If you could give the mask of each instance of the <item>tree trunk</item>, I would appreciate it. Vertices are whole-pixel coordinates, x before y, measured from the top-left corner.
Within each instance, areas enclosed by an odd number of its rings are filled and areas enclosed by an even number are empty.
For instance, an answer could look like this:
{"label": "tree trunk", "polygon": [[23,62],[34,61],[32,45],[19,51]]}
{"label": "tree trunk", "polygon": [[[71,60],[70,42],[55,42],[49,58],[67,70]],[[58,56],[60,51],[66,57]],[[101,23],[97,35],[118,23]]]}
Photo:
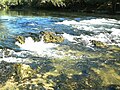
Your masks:
{"label": "tree trunk", "polygon": [[17,0],[18,6],[20,5],[20,1],[18,0]]}

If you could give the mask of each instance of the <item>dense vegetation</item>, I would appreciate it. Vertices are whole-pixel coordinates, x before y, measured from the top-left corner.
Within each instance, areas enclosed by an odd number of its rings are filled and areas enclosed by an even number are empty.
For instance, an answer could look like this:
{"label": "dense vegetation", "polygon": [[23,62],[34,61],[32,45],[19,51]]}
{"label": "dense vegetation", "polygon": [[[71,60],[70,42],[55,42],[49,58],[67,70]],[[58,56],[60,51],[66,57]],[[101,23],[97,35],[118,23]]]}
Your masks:
{"label": "dense vegetation", "polygon": [[40,8],[49,9],[47,8],[52,9],[58,9],[62,10],[62,9],[66,10],[79,11],[85,12],[83,11],[88,12],[94,12],[103,11],[113,13],[120,11],[120,0],[1,0],[0,3],[0,8],[4,8],[6,7],[11,9],[22,8],[20,9],[25,9],[29,7],[30,8]]}

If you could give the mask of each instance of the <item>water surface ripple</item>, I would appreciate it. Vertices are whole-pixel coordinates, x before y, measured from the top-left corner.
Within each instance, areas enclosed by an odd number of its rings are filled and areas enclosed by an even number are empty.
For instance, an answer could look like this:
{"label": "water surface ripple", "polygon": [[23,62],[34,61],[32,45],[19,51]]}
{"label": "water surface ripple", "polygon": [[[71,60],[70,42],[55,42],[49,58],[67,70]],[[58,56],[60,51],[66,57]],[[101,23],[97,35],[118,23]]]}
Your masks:
{"label": "water surface ripple", "polygon": [[[39,67],[40,65],[40,69],[39,73],[44,75],[48,75],[49,77],[46,76],[45,79],[49,80],[53,80],[51,82],[57,83],[53,86],[55,90],[65,90],[61,88],[64,88],[67,84],[66,88],[73,88],[69,90],[87,89],[94,88],[97,90],[96,88],[106,90],[106,86],[109,90],[111,90],[112,85],[114,85],[119,88],[120,82],[120,26],[120,20],[103,17],[89,16],[66,17],[62,16],[61,17],[55,16],[25,16],[23,15],[19,16],[1,15],[0,18],[0,60],[3,61],[15,63],[21,63],[29,65],[35,69]],[[41,41],[37,42],[36,42],[31,38],[30,33],[38,34],[42,31],[46,31],[53,32],[61,33],[59,34],[64,37],[64,42],[60,43],[45,43],[42,37],[41,36]],[[25,37],[25,44],[21,44],[15,40],[17,36],[21,36]],[[50,72],[51,77],[49,76],[47,72]],[[64,84],[61,87],[60,83]],[[64,77],[66,81],[62,80]],[[76,84],[75,87],[73,84]],[[70,85],[73,85],[73,86],[70,87]],[[115,79],[110,79],[113,78]]]}

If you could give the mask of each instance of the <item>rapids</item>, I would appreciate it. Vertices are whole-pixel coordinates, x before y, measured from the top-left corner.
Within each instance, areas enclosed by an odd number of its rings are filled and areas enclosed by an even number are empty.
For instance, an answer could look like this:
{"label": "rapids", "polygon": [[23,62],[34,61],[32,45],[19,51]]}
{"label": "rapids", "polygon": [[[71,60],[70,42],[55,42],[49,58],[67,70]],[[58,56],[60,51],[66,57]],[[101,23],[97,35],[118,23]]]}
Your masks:
{"label": "rapids", "polygon": [[[51,63],[52,62],[51,66],[55,68],[55,72],[54,70],[53,73],[57,72],[58,73],[62,72],[69,77],[70,75],[73,80],[80,77],[78,77],[74,75],[81,75],[79,76],[84,78],[83,79],[88,77],[91,75],[90,79],[92,79],[94,83],[96,84],[92,84],[86,81],[86,82],[90,84],[85,84],[91,87],[95,85],[95,87],[99,87],[98,83],[102,83],[101,86],[105,86],[113,84],[115,84],[119,85],[120,83],[120,68],[119,70],[120,64],[120,20],[115,18],[108,17],[92,16],[87,15],[85,16],[78,16],[80,15],[74,16],[65,16],[63,15],[59,16],[59,14],[55,15],[55,13],[52,15],[45,15],[43,14],[39,16],[40,15],[12,15],[6,14],[8,15],[1,15],[0,13],[0,61],[5,61],[7,62],[28,64],[34,67],[35,68],[38,64],[43,65],[39,63],[42,63],[47,64],[49,59]],[[41,41],[37,42],[36,42],[31,38],[30,33],[38,34],[42,31],[46,31],[57,32],[64,37],[64,42],[60,43],[45,43],[42,36]],[[14,39],[18,36],[24,36],[25,38],[25,43],[21,44]],[[112,76],[104,77],[106,74],[107,76],[106,71],[110,74],[109,70],[113,70],[113,72],[116,76],[117,77]],[[94,78],[95,74],[94,73],[98,74],[98,75],[102,81],[94,79],[93,80],[92,77]],[[114,77],[116,81],[112,80],[109,79]],[[81,81],[80,85],[84,86],[82,81]],[[79,80],[75,82],[78,83],[80,82]],[[97,43],[99,44],[101,45],[97,45]],[[42,73],[42,69],[41,67],[41,71]],[[104,70],[104,68],[108,68]],[[46,68],[43,66],[46,69],[50,68]],[[105,79],[106,81],[102,80]],[[98,84],[95,83],[97,82]]]}

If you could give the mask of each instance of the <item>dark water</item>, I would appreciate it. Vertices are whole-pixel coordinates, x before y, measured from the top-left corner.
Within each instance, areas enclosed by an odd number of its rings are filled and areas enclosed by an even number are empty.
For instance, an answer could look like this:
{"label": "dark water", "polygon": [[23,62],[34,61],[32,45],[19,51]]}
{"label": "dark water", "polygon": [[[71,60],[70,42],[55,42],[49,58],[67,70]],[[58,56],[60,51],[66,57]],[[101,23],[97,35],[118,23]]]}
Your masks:
{"label": "dark water", "polygon": [[[48,76],[43,80],[51,80],[50,84],[53,84],[50,90],[83,90],[81,89],[90,90],[107,90],[105,89],[112,90],[119,89],[120,81],[120,24],[120,16],[99,15],[89,14],[82,14],[73,12],[73,13],[66,12],[42,11],[0,11],[0,40],[1,56],[0,60],[3,60],[8,62],[19,63],[29,64],[33,69],[37,69],[39,65],[40,67],[39,75]],[[30,37],[30,33],[38,34],[42,31],[59,32],[64,38],[64,42],[60,43],[45,43],[41,40],[40,42],[34,42]],[[15,39],[18,36],[22,36],[26,37],[25,43],[23,45],[18,43]],[[3,53],[2,49],[7,48],[10,53],[5,55],[3,59]],[[45,86],[46,89],[51,86],[46,87],[47,83]]]}

